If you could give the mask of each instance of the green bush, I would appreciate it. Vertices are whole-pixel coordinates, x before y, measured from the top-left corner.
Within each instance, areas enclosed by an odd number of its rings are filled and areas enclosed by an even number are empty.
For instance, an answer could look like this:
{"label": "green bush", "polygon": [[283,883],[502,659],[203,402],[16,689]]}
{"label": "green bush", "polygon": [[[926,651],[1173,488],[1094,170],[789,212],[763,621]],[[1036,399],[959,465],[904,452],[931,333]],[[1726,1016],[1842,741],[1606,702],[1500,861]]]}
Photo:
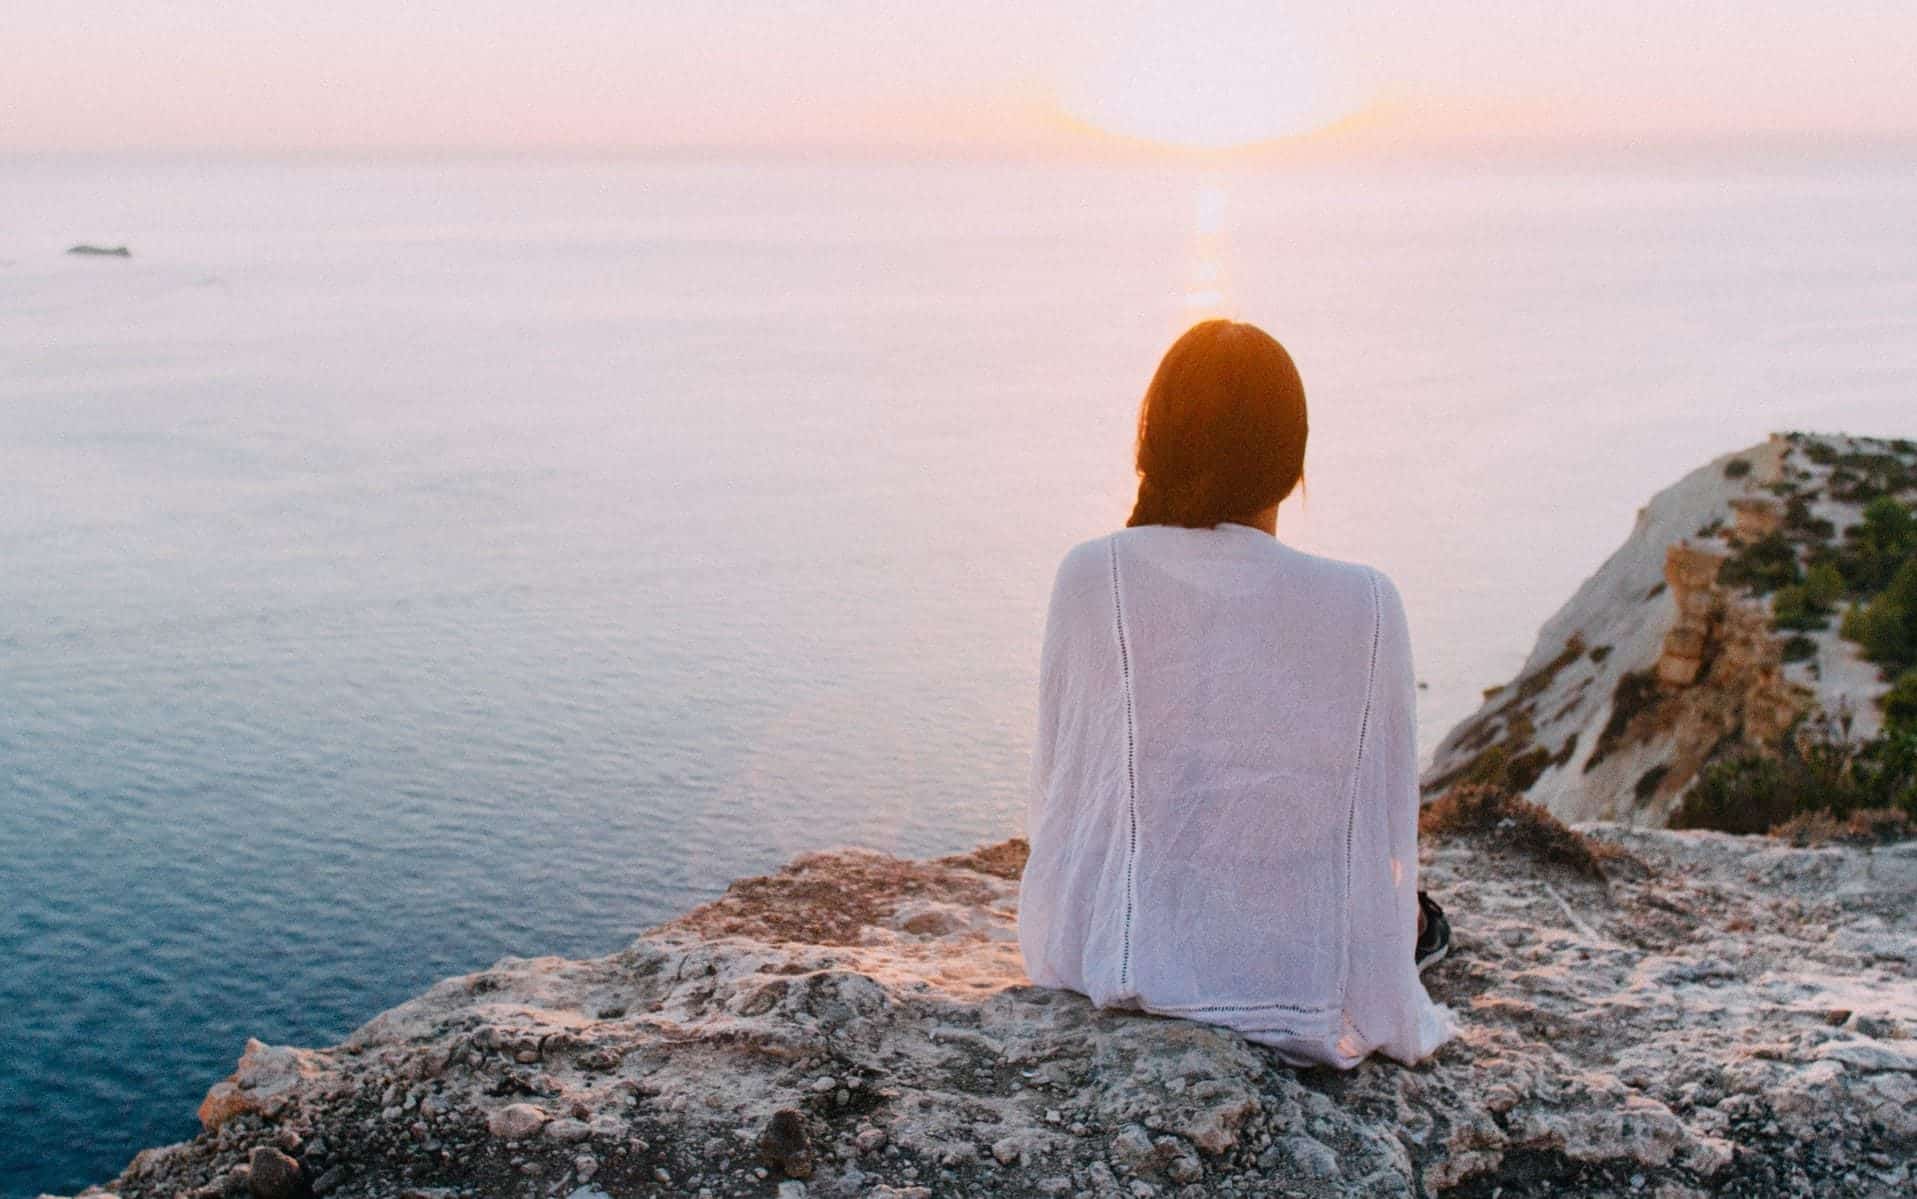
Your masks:
{"label": "green bush", "polygon": [[1843,597],[1845,584],[1841,571],[1832,563],[1825,561],[1813,566],[1807,573],[1803,586],[1807,602],[1815,611],[1827,613],[1835,603]]}
{"label": "green bush", "polygon": [[1846,615],[1841,627],[1842,635],[1858,644],[1867,658],[1893,673],[1917,664],[1917,556],[1903,564],[1884,589],[1866,602],[1853,607]]}
{"label": "green bush", "polygon": [[1881,701],[1887,729],[1893,733],[1908,733],[1917,734],[1917,668],[1906,671],[1898,678],[1890,691]]}
{"label": "green bush", "polygon": [[1720,568],[1719,579],[1726,584],[1746,587],[1756,594],[1766,594],[1779,588],[1800,582],[1802,577],[1794,548],[1781,532],[1774,532],[1744,546]]}
{"label": "green bush", "polygon": [[1814,630],[1826,628],[1829,622],[1825,612],[1810,601],[1808,585],[1792,585],[1781,588],[1774,593],[1772,609],[1772,626],[1777,629],[1798,630]]}
{"label": "green bush", "polygon": [[1865,507],[1861,522],[1846,532],[1846,544],[1837,561],[1851,592],[1867,596],[1889,585],[1903,565],[1917,553],[1917,519],[1908,507],[1887,496],[1874,500]]}
{"label": "green bush", "polygon": [[1831,539],[1835,531],[1833,523],[1812,513],[1808,499],[1802,495],[1792,495],[1786,502],[1783,520],[1783,528],[1798,540],[1820,545]]}
{"label": "green bush", "polygon": [[1701,774],[1672,819],[1672,827],[1716,829],[1736,833],[1765,832],[1798,816],[1822,812],[1841,819],[1863,809],[1890,808],[1917,816],[1917,732],[1894,730],[1867,741],[1852,741],[1823,722],[1795,727],[1783,740],[1777,756],[1744,752],[1713,762]]}

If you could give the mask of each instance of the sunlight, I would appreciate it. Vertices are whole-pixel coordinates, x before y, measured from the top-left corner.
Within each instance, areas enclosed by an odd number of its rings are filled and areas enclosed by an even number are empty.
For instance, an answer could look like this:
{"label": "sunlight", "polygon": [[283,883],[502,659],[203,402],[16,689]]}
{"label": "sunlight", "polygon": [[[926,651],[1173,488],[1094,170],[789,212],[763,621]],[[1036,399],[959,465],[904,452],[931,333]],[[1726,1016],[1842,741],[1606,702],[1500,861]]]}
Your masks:
{"label": "sunlight", "polygon": [[1199,320],[1230,316],[1233,303],[1231,284],[1226,266],[1229,259],[1227,236],[1226,211],[1228,194],[1222,181],[1208,177],[1200,182],[1196,196],[1191,281],[1182,295],[1181,328]]}
{"label": "sunlight", "polygon": [[1316,132],[1346,116],[1355,106],[1336,92],[1324,63],[1267,4],[1178,5],[1154,4],[1118,32],[1107,53],[1099,58],[1062,100],[1070,116],[1107,133],[1188,149],[1219,150]]}

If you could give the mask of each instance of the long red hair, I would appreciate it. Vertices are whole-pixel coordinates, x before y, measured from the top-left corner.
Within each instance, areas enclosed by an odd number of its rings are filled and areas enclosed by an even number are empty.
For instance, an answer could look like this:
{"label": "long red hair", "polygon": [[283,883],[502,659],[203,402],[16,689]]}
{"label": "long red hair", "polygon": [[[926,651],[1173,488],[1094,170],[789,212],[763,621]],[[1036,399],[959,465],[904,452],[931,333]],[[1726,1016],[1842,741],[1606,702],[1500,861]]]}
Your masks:
{"label": "long red hair", "polygon": [[1127,526],[1156,524],[1200,528],[1249,517],[1286,499],[1302,478],[1308,426],[1303,384],[1289,354],[1273,337],[1251,324],[1212,319],[1189,328],[1166,352],[1145,394],[1139,413],[1136,454],[1140,490]]}

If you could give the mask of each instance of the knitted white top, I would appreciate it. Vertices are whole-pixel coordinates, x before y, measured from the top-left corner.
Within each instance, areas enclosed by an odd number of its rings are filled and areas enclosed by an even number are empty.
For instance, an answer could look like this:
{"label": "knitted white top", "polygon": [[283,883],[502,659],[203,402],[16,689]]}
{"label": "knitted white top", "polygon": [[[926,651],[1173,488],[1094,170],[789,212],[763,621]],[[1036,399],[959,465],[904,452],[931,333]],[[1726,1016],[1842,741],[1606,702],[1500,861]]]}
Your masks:
{"label": "knitted white top", "polygon": [[1378,570],[1297,552],[1248,525],[1222,524],[1210,529],[1133,527],[1073,548],[1058,569],[1045,630],[1019,933],[1027,972],[1035,983],[1083,992],[1100,1006],[1130,1007],[1227,1026],[1276,1049],[1286,1062],[1351,1068],[1374,1050],[1409,1064],[1425,1057],[1456,1031],[1450,1011],[1431,1002],[1415,969],[1418,799],[1413,677],[1407,626],[1397,590]]}

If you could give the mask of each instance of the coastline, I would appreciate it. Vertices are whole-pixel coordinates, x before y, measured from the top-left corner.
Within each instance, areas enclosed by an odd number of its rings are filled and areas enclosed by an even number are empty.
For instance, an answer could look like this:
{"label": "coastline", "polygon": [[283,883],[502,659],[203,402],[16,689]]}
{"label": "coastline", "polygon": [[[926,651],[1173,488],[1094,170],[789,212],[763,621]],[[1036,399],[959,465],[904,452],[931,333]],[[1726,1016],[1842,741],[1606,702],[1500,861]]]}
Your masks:
{"label": "coastline", "polygon": [[1415,1070],[1374,1060],[1349,1073],[1288,1069],[1223,1029],[1092,1007],[1079,996],[1029,986],[1019,972],[1015,935],[1019,841],[925,862],[851,849],[805,855],[596,959],[514,958],[437,985],[324,1050],[249,1044],[234,1076],[209,1091],[195,1140],[142,1152],[116,1180],[83,1196],[381,1196],[872,1195],[1549,1194],[1661,1195],[1907,1194],[1917,1138],[1917,846],[1794,848],[1768,838],[1590,825],[1584,835],[1612,848],[1607,881],[1529,855],[1497,831],[1430,839],[1423,877],[1453,914],[1458,950],[1426,977],[1433,995],[1463,1016],[1463,1035]]}

